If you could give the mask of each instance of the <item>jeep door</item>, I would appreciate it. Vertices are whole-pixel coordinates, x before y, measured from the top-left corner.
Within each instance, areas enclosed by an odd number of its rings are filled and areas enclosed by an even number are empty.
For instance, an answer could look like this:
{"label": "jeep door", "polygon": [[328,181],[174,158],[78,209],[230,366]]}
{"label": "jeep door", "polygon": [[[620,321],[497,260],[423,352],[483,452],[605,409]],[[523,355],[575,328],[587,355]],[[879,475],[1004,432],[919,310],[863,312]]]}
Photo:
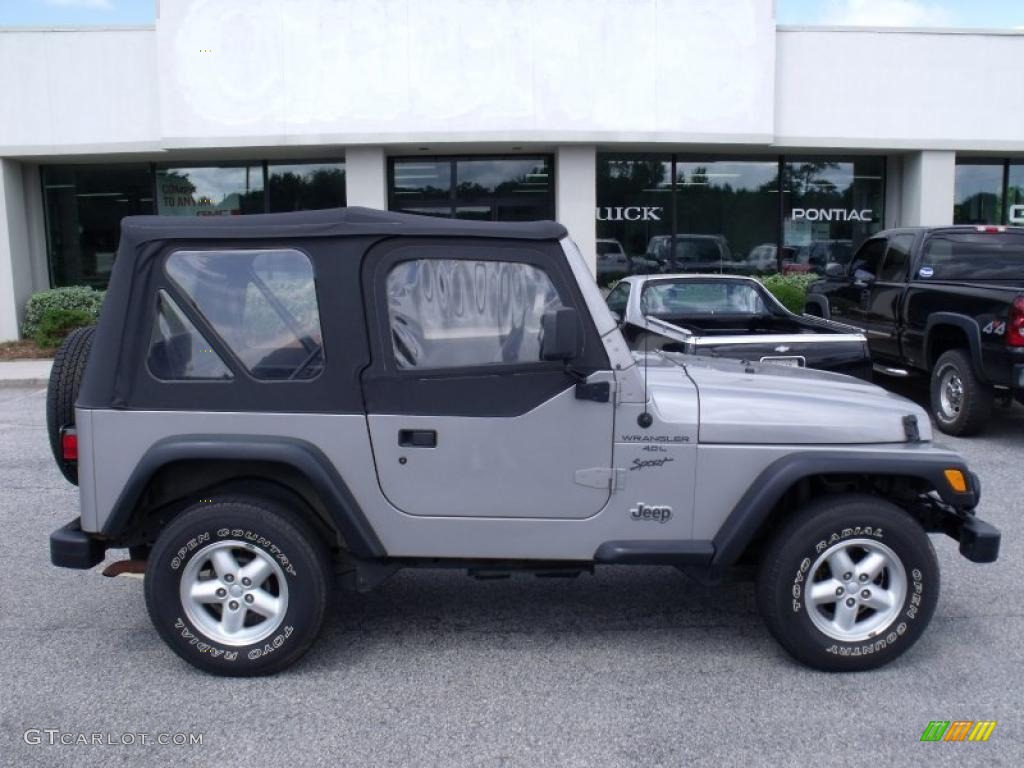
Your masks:
{"label": "jeep door", "polygon": [[[578,375],[612,378],[607,357],[559,244],[550,242],[435,239],[386,241],[366,254],[363,270],[373,363],[361,376],[368,424],[380,488],[393,506],[410,515],[523,518],[586,518],[599,512],[609,500],[609,485],[592,479],[612,465],[613,403],[576,398]],[[571,374],[565,362],[541,360],[542,318],[560,307],[577,309],[581,346]]]}

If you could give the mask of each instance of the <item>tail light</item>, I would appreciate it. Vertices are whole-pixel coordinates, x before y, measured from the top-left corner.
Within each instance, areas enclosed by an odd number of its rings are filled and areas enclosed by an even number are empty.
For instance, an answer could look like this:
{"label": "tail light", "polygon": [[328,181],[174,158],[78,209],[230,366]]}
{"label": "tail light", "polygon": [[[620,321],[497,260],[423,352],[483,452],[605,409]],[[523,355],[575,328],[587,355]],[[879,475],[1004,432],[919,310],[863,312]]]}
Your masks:
{"label": "tail light", "polygon": [[978,233],[1006,233],[1006,227],[999,225],[980,225],[975,228]]}
{"label": "tail light", "polygon": [[1016,297],[1010,309],[1009,318],[1007,325],[1006,340],[1007,345],[1014,347],[1024,347],[1024,295]]}
{"label": "tail light", "polygon": [[65,461],[77,461],[78,455],[77,432],[74,427],[65,427],[61,432],[61,448],[62,456]]}

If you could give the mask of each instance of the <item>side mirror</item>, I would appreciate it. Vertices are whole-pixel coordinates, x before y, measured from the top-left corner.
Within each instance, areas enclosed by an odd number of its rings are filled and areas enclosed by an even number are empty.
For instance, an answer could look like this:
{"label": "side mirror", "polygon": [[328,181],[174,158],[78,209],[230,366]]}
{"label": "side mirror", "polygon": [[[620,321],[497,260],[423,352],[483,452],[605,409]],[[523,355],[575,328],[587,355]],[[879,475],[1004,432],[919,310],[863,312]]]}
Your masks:
{"label": "side mirror", "polygon": [[824,276],[835,279],[843,279],[846,275],[846,271],[842,264],[835,262],[831,262],[826,265],[824,269]]}
{"label": "side mirror", "polygon": [[866,270],[856,269],[854,272],[854,284],[859,287],[867,287],[873,284],[877,280],[876,275]]}
{"label": "side mirror", "polygon": [[576,310],[571,308],[563,308],[545,314],[542,319],[541,359],[547,361],[566,361],[578,356],[580,342],[579,333],[579,322]]}

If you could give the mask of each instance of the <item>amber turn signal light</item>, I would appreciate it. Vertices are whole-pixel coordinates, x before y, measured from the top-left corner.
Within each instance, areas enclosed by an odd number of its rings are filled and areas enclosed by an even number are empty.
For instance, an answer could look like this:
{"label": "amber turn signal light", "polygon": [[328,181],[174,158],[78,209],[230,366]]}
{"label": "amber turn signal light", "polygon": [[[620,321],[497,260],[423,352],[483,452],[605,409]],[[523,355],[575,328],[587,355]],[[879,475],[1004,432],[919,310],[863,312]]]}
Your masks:
{"label": "amber turn signal light", "polygon": [[958,493],[963,493],[967,492],[967,484],[965,476],[961,470],[955,469],[945,469],[944,474],[946,479],[951,488]]}

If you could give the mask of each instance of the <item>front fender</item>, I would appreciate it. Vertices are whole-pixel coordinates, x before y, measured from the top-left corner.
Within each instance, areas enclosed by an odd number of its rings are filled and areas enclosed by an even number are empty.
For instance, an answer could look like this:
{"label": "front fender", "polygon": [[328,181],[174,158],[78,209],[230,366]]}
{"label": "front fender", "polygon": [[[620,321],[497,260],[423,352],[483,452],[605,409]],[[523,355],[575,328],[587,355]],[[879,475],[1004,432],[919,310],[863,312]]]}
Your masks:
{"label": "front fender", "polygon": [[[944,503],[959,511],[970,511],[978,504],[980,488],[977,478],[955,454],[922,452],[904,456],[893,452],[881,452],[877,455],[853,455],[842,451],[812,452],[795,452],[776,460],[761,472],[731,512],[713,539],[715,554],[712,565],[729,566],[737,561],[771,514],[783,495],[800,480],[823,475],[833,475],[919,478],[936,490]],[[945,469],[960,469],[969,480],[968,492],[958,493],[949,486],[944,474]]]}

